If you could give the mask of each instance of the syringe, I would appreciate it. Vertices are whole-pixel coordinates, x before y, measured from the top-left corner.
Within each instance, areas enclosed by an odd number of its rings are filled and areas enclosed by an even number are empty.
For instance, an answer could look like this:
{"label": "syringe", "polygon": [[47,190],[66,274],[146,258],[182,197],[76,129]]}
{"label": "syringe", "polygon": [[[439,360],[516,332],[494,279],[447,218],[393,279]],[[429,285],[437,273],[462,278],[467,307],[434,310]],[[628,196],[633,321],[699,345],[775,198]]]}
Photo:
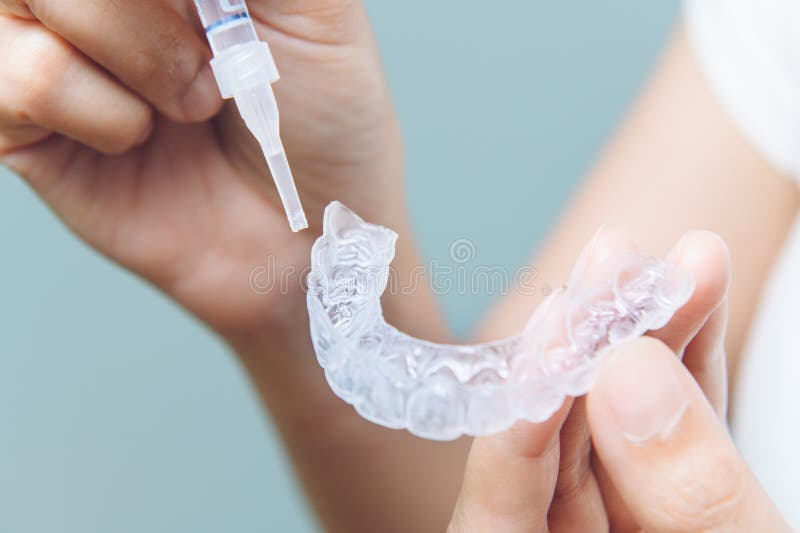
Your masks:
{"label": "syringe", "polygon": [[245,0],[194,0],[214,56],[210,63],[221,93],[224,99],[234,98],[242,118],[261,146],[287,215],[292,230],[296,232],[309,227],[303,210],[279,134],[279,112],[271,85],[279,79],[278,71],[267,43],[259,40],[252,22]]}

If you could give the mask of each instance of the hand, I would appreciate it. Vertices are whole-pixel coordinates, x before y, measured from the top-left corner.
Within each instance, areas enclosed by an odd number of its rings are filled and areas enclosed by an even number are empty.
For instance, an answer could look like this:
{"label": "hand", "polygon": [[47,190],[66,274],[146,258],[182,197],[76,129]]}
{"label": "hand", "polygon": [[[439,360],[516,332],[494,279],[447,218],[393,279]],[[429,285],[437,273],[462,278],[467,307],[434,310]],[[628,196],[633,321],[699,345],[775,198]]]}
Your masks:
{"label": "hand", "polygon": [[284,78],[274,86],[281,110],[283,139],[313,229],[299,235],[291,235],[260,150],[230,104],[224,108],[208,65],[210,55],[191,0],[145,0],[133,2],[90,2],[79,0],[0,1],[0,161],[19,173],[76,233],[101,252],[151,281],[221,333],[247,333],[281,321],[298,330],[296,316],[303,308],[301,293],[257,295],[249,286],[249,274],[271,256],[276,258],[275,268],[292,267],[297,271],[292,287],[299,287],[299,272],[307,264],[309,247],[321,220],[321,210],[331,199],[339,199],[369,217],[403,229],[404,213],[398,126],[380,69],[377,51],[362,4],[352,0],[249,0],[250,7],[259,36],[268,41]]}
{"label": "hand", "polygon": [[[358,0],[247,0],[257,31],[270,45],[283,79],[273,86],[281,113],[281,135],[311,227],[298,235],[291,233],[261,152],[230,103],[224,107],[208,66],[210,53],[191,0],[0,0],[0,161],[22,175],[73,231],[101,252],[149,280],[217,331],[237,354],[283,438],[313,506],[326,526],[353,532],[362,524],[394,524],[412,530],[446,522],[467,448],[460,443],[440,447],[370,425],[331,393],[314,358],[307,326],[308,317],[299,279],[309,260],[312,239],[319,234],[322,208],[337,198],[369,220],[387,225],[403,234],[393,266],[402,276],[419,264],[406,218],[400,133],[364,8]],[[434,340],[447,337],[430,292],[391,296],[383,307],[392,322],[407,331]],[[249,286],[252,271],[267,266],[273,279],[282,272],[291,276],[288,294],[277,288],[259,295]],[[406,480],[429,473],[435,466],[439,480],[411,497]],[[384,460],[387,453],[410,466],[401,473]],[[416,512],[411,517],[402,502],[411,502]],[[370,479],[380,480],[381,491],[375,491]],[[364,482],[341,484],[346,477]]]}
{"label": "hand", "polygon": [[[792,531],[761,487],[730,439],[725,423],[718,417],[724,374],[709,367],[702,374],[705,379],[696,380],[664,344],[645,337],[622,348],[610,357],[602,369],[588,402],[588,412],[595,450],[609,477],[630,512],[628,523],[646,531],[692,532],[701,531],[750,532],[754,531],[787,532]],[[708,361],[712,367],[725,355],[718,351]],[[713,395],[705,397],[703,387]]]}
{"label": "hand", "polygon": [[[664,329],[619,348],[607,356],[587,400],[568,401],[555,416],[543,424],[520,423],[504,434],[476,439],[471,452],[462,489],[450,527],[451,531],[616,531],[777,530],[788,530],[732,445],[723,424],[726,402],[726,377],[724,347],[729,261],[724,245],[716,236],[694,231],[683,238],[668,257],[693,272],[698,285],[691,300]],[[622,230],[612,228],[601,231],[582,256],[579,269],[635,246]],[[682,365],[675,353],[684,354]]]}

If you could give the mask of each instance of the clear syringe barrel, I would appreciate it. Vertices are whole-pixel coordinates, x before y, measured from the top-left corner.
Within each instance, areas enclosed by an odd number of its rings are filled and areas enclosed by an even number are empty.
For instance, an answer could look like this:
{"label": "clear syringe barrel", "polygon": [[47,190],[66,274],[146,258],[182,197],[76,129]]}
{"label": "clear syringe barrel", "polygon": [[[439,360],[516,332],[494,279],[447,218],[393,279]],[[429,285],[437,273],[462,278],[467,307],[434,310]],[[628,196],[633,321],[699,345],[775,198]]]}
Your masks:
{"label": "clear syringe barrel", "polygon": [[239,44],[259,41],[258,37],[253,26],[247,6],[244,0],[194,0],[213,52],[215,56],[220,52]]}
{"label": "clear syringe barrel", "polygon": [[234,98],[242,118],[261,146],[293,231],[298,231],[308,226],[279,134],[279,114],[271,84],[279,80],[279,74],[267,43],[259,40],[244,0],[194,0],[214,56],[211,65],[223,98]]}

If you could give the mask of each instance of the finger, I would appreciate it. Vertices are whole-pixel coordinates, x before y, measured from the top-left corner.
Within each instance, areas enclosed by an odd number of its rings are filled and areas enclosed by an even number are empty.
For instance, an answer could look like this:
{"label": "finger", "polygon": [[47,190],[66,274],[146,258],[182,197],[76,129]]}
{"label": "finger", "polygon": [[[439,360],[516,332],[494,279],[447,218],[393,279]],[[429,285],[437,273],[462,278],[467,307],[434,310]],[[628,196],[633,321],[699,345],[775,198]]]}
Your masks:
{"label": "finger", "polygon": [[621,256],[639,249],[632,233],[625,227],[606,225],[599,228],[591,240],[580,253],[567,282],[567,286],[574,287],[580,284],[582,279],[594,268],[609,262],[614,257]]}
{"label": "finger", "polygon": [[731,442],[727,432],[689,373],[668,347],[655,339],[643,338],[620,347],[603,362],[593,389],[588,398],[588,416],[597,453],[640,527],[646,531],[688,532],[693,531],[788,531],[788,527],[760,487]]}
{"label": "finger", "polygon": [[607,530],[607,517],[599,487],[590,464],[591,446],[589,427],[586,420],[586,407],[584,397],[575,400],[569,415],[560,432],[560,457],[559,470],[552,503],[548,515],[548,523],[551,531],[566,532],[575,532],[592,531],[600,533]]}
{"label": "finger", "polygon": [[727,364],[725,348],[725,338],[728,320],[728,306],[726,298],[712,314],[703,327],[686,348],[683,360],[684,365],[698,384],[715,411],[722,421],[726,417],[728,401],[728,385]]}
{"label": "finger", "polygon": [[559,455],[558,432],[570,408],[567,401],[555,416],[540,425],[521,421],[507,432],[487,437],[476,438],[470,452],[461,491],[448,532],[472,532],[495,531],[514,532],[545,531],[547,527],[547,513],[552,497],[558,471]]}
{"label": "finger", "polygon": [[[679,310],[667,326],[648,335],[663,340],[678,354],[685,352],[684,361],[701,379],[701,385],[716,409],[722,413],[727,400],[725,371],[719,372],[720,367],[724,368],[725,360],[717,357],[718,347],[724,344],[724,326],[726,319],[726,310],[719,300],[724,300],[730,280],[730,261],[727,248],[718,236],[708,232],[694,231],[686,234],[668,255],[667,261],[686,269],[693,274],[696,286],[689,302]],[[594,460],[594,473],[601,491],[612,531],[627,531],[638,530],[634,520],[602,464]]]}
{"label": "finger", "polygon": [[0,17],[0,49],[7,52],[0,57],[0,130],[0,154],[43,139],[52,131],[64,135],[105,153],[120,153],[142,141],[152,126],[151,110],[147,104],[124,88],[109,75],[98,68],[66,42],[36,22],[16,18]]}
{"label": "finger", "polygon": [[33,19],[33,17],[25,1],[23,0],[0,0],[0,15],[9,14],[17,17]]}
{"label": "finger", "polygon": [[693,274],[695,282],[695,289],[689,302],[679,310],[667,326],[650,334],[672,348],[675,353],[682,354],[688,344],[700,330],[711,315],[720,305],[727,293],[730,282],[731,262],[727,247],[722,239],[714,233],[703,231],[691,231],[684,235],[668,256],[667,261],[683,268]]}
{"label": "finger", "polygon": [[[570,413],[560,432],[560,462],[558,479],[553,500],[548,517],[550,528],[555,531],[601,531],[606,527],[607,519],[600,490],[590,465],[591,449],[590,433],[585,415],[585,400],[581,398],[576,400]],[[613,257],[621,257],[638,250],[638,246],[631,232],[622,227],[604,226],[596,234],[589,245],[584,249],[579,257],[568,284],[574,286],[595,267],[613,262]]]}
{"label": "finger", "polygon": [[631,513],[615,486],[604,465],[599,459],[597,453],[593,445],[591,460],[591,467],[600,490],[604,508],[607,515],[607,519],[609,531],[613,532],[628,533],[638,533],[640,530],[635,518]]}
{"label": "finger", "polygon": [[33,14],[47,27],[64,38],[115,76],[172,120],[189,122],[206,120],[218,111],[222,102],[208,63],[211,56],[208,46],[194,30],[189,22],[164,0],[145,0],[117,2],[87,2],[80,0],[29,0],[27,3]]}

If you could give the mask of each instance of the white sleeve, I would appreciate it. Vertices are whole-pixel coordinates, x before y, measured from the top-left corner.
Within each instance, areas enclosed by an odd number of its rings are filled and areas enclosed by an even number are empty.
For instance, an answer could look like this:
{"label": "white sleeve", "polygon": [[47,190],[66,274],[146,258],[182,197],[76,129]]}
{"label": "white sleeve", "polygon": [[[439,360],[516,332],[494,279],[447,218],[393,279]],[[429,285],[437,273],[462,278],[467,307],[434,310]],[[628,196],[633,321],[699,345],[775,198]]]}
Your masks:
{"label": "white sleeve", "polygon": [[685,0],[684,18],[688,36],[700,65],[718,101],[749,140],[778,170],[800,179],[800,0]]}

